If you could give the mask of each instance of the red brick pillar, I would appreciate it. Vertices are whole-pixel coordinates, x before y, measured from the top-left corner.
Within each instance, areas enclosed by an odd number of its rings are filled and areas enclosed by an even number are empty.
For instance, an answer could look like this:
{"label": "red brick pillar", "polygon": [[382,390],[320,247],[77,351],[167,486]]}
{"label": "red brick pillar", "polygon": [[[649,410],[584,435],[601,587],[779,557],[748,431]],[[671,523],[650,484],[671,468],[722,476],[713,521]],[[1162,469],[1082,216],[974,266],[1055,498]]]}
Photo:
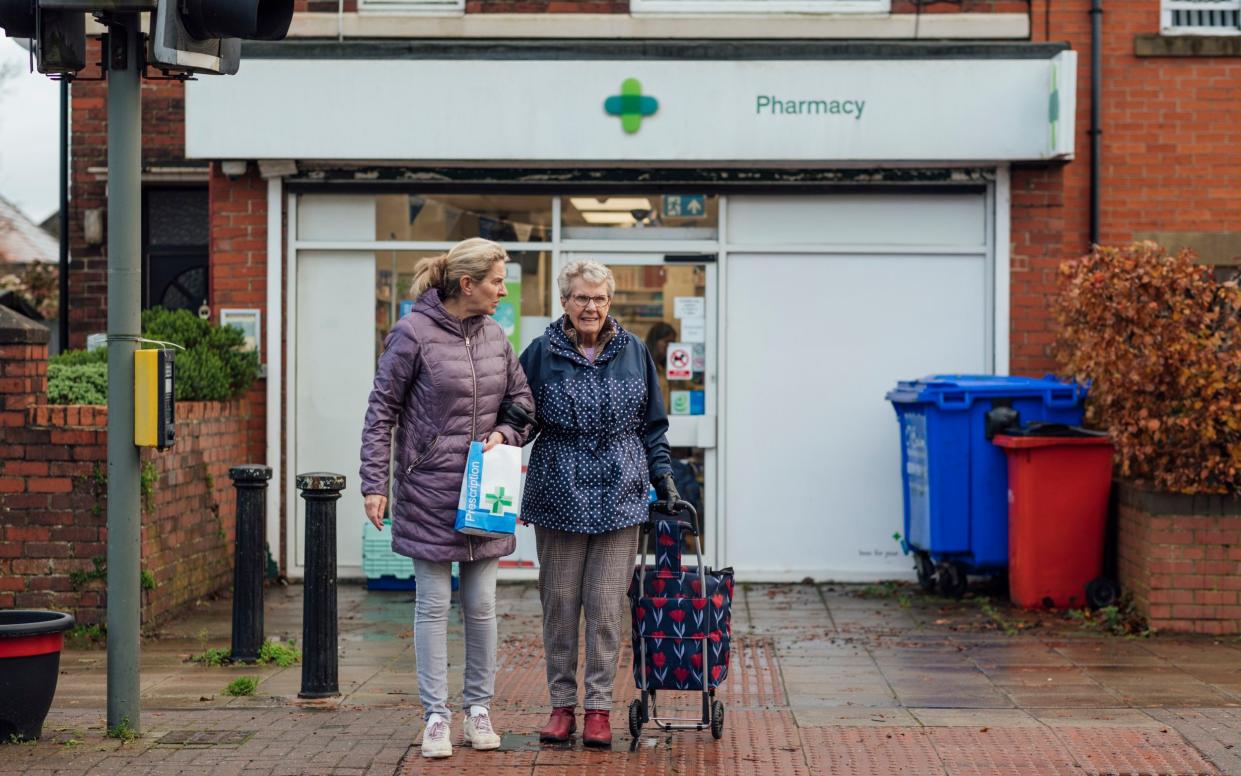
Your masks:
{"label": "red brick pillar", "polygon": [[[47,388],[47,347],[49,332],[47,328],[5,307],[0,306],[0,428],[25,427],[28,406],[44,400]],[[9,458],[4,449],[4,445],[0,442],[0,461]],[[0,439],[10,435],[0,432]]]}

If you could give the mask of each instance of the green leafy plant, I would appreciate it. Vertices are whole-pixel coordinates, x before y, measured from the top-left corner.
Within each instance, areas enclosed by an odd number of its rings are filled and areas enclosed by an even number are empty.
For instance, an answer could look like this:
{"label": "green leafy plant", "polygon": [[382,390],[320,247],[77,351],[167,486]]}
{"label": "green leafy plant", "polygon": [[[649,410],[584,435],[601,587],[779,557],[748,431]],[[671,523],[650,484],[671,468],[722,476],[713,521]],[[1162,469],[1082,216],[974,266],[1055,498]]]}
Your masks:
{"label": "green leafy plant", "polygon": [[302,653],[294,642],[278,642],[266,639],[260,648],[259,657],[259,663],[273,663],[280,667],[288,667],[301,661]]}
{"label": "green leafy plant", "polygon": [[225,400],[241,396],[256,379],[259,369],[257,353],[242,351],[245,335],[236,327],[220,327],[202,319],[188,310],[167,311],[161,308],[153,308],[142,313],[144,337],[176,343],[187,349],[176,354],[176,399],[181,400]]}
{"label": "green leafy plant", "polygon": [[1091,382],[1086,421],[1107,429],[1116,447],[1119,476],[1163,490],[1184,493],[1241,493],[1241,289],[1235,281],[1217,282],[1209,267],[1197,264],[1188,250],[1172,256],[1154,242],[1142,242],[1123,247],[1098,247],[1086,256],[1061,265],[1059,294],[1053,306],[1059,329],[1055,351],[1073,378]]}
{"label": "green leafy plant", "polygon": [[190,661],[200,663],[207,666],[216,667],[221,666],[227,663],[231,662],[231,650],[227,648],[209,648],[203,652],[190,658]]}
{"label": "green leafy plant", "polygon": [[1016,636],[1019,631],[1019,627],[1002,615],[1003,614],[992,605],[990,598],[983,597],[980,601],[980,608],[982,612],[997,628],[1008,636]]}
{"label": "green leafy plant", "polygon": [[62,365],[48,364],[48,403],[53,404],[107,404],[107,364]]}
{"label": "green leafy plant", "polygon": [[140,588],[148,591],[156,589],[157,584],[154,574],[143,568],[140,573]]}
{"label": "green leafy plant", "polygon": [[138,733],[131,723],[127,718],[122,718],[120,722],[116,725],[107,729],[106,734],[107,737],[117,739],[125,743],[131,742],[137,739]]}
{"label": "green leafy plant", "polygon": [[229,683],[223,692],[225,695],[234,696],[252,696],[257,688],[257,680],[253,677],[247,677],[238,678]]}
{"label": "green leafy plant", "polygon": [[1110,635],[1134,638],[1147,638],[1155,634],[1155,630],[1149,627],[1144,617],[1136,610],[1131,597],[1125,596],[1120,601],[1118,605],[1106,606],[1093,611],[1089,609],[1073,609],[1066,612],[1067,619],[1076,622],[1082,629],[1098,631]]}
{"label": "green leafy plant", "polygon": [[[183,401],[221,401],[242,396],[258,376],[259,369],[257,353],[242,351],[245,335],[236,327],[220,327],[186,310],[170,311],[153,307],[142,314],[143,338],[173,343],[186,348],[176,354],[175,399]],[[48,377],[48,401],[54,404],[105,404],[107,395],[107,349],[91,351],[67,351],[49,360]],[[143,347],[161,347],[147,344]]]}
{"label": "green leafy plant", "polygon": [[107,366],[107,351],[106,346],[92,350],[66,350],[49,358],[49,366],[69,366],[102,365]]}
{"label": "green leafy plant", "polygon": [[76,625],[65,632],[64,637],[67,647],[75,649],[88,649],[106,644],[106,628],[98,623],[88,625]]}
{"label": "green leafy plant", "polygon": [[154,461],[149,460],[142,463],[140,474],[140,485],[142,508],[143,513],[150,513],[154,508],[154,488],[160,476]]}
{"label": "green leafy plant", "polygon": [[95,556],[91,558],[93,569],[89,571],[73,571],[68,574],[69,578],[70,584],[75,590],[83,588],[93,581],[106,579],[106,556]]}

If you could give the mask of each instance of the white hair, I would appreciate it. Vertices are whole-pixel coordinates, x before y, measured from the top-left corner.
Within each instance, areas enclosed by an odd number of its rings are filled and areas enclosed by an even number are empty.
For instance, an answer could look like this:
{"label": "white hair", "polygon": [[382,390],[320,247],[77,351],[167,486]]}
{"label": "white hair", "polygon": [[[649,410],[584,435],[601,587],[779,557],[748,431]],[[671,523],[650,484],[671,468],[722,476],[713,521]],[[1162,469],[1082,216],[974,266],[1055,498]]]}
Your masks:
{"label": "white hair", "polygon": [[572,282],[575,278],[581,278],[589,283],[596,284],[606,281],[608,289],[608,297],[614,296],[615,290],[615,280],[612,271],[606,266],[596,261],[590,260],[579,260],[568,264],[559,274],[557,280],[561,298],[566,299],[570,295]]}

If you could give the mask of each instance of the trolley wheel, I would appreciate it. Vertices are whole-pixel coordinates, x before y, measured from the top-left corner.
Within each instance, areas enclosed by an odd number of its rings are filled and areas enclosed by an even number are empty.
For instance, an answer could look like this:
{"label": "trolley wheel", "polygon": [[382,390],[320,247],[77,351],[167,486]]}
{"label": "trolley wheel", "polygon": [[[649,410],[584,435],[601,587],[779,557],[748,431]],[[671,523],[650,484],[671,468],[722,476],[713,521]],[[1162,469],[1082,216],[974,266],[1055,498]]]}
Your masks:
{"label": "trolley wheel", "polygon": [[724,725],[724,706],[721,701],[717,700],[712,703],[711,710],[711,721],[710,728],[713,739],[719,740],[722,736]]}
{"label": "trolley wheel", "polygon": [[633,738],[637,739],[640,735],[643,723],[642,716],[642,701],[634,699],[629,706],[628,714],[629,730]]}
{"label": "trolley wheel", "polygon": [[939,568],[938,578],[939,592],[943,597],[958,599],[962,598],[967,588],[967,573],[963,564],[958,561],[948,561],[941,564]]}
{"label": "trolley wheel", "polygon": [[1119,589],[1113,581],[1105,577],[1099,577],[1089,582],[1085,588],[1086,601],[1091,608],[1096,609],[1114,605],[1119,597]]}
{"label": "trolley wheel", "polygon": [[936,574],[934,565],[928,553],[924,551],[920,551],[915,554],[915,568],[917,576],[917,580],[920,587],[925,593],[930,593],[934,592],[936,585]]}

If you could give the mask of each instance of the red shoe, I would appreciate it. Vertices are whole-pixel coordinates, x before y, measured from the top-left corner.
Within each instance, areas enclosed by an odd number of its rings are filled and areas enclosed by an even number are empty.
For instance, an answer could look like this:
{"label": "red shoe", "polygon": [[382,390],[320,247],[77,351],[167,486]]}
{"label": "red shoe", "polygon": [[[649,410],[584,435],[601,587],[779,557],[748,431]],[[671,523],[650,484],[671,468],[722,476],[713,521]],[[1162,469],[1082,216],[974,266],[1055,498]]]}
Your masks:
{"label": "red shoe", "polygon": [[612,735],[610,725],[609,712],[605,710],[586,710],[583,737],[584,746],[606,748],[611,748],[612,742]]}
{"label": "red shoe", "polygon": [[569,741],[576,729],[576,725],[574,711],[576,707],[554,707],[547,723],[539,732],[539,739],[541,743],[564,743]]}

